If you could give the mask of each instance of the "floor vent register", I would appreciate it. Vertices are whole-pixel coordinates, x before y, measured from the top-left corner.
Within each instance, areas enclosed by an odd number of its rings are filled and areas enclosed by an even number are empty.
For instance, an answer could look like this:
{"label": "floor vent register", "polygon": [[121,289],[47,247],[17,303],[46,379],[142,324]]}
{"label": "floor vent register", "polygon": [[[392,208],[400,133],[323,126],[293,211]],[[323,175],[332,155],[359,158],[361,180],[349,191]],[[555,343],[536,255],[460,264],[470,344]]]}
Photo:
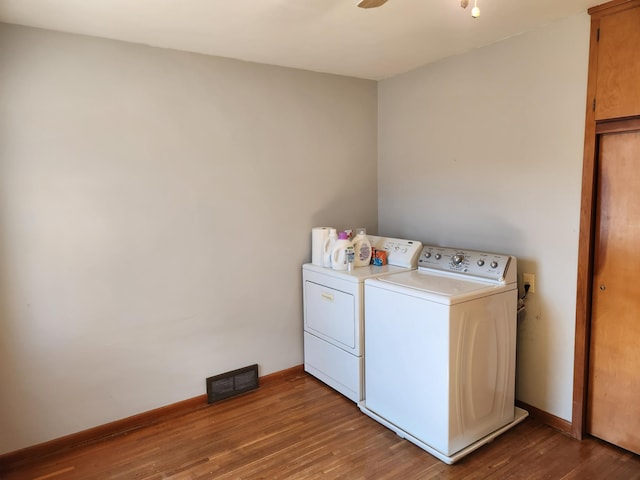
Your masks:
{"label": "floor vent register", "polygon": [[206,380],[208,404],[210,404],[254,390],[259,387],[258,370],[258,364],[249,366],[207,378]]}

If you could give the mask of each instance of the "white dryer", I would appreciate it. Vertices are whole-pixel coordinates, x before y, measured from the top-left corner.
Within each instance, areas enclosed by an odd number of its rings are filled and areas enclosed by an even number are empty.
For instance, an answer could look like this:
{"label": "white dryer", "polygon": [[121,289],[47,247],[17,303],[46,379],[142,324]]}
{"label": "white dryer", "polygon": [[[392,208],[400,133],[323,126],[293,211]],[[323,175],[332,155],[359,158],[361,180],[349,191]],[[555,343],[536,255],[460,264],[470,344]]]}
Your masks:
{"label": "white dryer", "polygon": [[311,264],[303,264],[304,352],[304,369],[356,403],[363,399],[364,356],[363,358],[364,283],[367,279],[404,272],[417,268],[417,263],[422,244],[416,241],[383,237],[368,236],[373,248],[387,251],[388,265],[380,266],[369,265],[355,268],[351,271],[340,271]]}
{"label": "white dryer", "polygon": [[420,254],[418,270],[365,281],[365,399],[358,404],[363,412],[450,465],[523,420],[529,414],[515,406],[515,376],[517,304],[517,259],[511,256],[441,247],[425,246]]}

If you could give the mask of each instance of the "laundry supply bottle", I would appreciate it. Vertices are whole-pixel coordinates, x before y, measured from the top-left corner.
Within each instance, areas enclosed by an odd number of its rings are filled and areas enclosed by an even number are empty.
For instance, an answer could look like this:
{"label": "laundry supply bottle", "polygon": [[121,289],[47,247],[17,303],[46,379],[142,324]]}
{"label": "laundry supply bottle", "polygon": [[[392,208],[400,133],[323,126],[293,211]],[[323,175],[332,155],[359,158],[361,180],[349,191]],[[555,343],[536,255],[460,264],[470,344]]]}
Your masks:
{"label": "laundry supply bottle", "polygon": [[366,228],[356,228],[356,235],[353,241],[354,248],[355,252],[355,266],[357,267],[369,265],[370,263],[372,252],[371,244],[366,234]]}
{"label": "laundry supply bottle", "polygon": [[347,271],[352,271],[355,267],[355,250],[353,244],[351,245],[346,247],[347,267]]}
{"label": "laundry supply bottle", "polygon": [[331,257],[335,243],[338,239],[337,229],[333,228],[329,228],[328,238],[324,241],[323,252],[323,261],[324,267],[331,267],[332,265],[331,261]]}
{"label": "laundry supply bottle", "polygon": [[348,233],[344,232],[340,232],[338,235],[338,238],[334,244],[331,256],[331,267],[336,270],[348,270],[348,248],[353,246],[352,242],[348,238]]}

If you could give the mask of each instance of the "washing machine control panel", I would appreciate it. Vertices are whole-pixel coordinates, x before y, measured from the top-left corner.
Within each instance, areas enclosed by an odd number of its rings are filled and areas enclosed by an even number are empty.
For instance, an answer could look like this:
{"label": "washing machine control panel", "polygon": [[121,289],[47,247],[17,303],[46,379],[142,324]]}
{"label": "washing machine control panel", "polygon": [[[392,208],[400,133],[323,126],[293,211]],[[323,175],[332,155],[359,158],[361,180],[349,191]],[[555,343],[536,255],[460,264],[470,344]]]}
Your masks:
{"label": "washing machine control panel", "polygon": [[490,253],[477,251],[435,246],[423,246],[418,263],[419,269],[447,272],[458,275],[480,278],[498,283],[504,283],[507,276],[512,257],[508,255]]}

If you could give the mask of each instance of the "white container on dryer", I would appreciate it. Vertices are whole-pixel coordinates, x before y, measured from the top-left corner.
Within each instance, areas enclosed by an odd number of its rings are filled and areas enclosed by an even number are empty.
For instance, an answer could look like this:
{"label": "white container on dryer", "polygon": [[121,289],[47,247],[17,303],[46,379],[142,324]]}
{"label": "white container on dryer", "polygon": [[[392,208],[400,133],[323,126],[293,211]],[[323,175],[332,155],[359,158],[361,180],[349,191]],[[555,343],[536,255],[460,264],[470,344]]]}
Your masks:
{"label": "white container on dryer", "polygon": [[348,270],[348,258],[347,256],[348,252],[347,248],[352,246],[352,242],[348,238],[347,232],[340,232],[338,235],[338,239],[334,244],[331,256],[331,267],[335,270]]}
{"label": "white container on dryer", "polygon": [[334,245],[338,238],[337,231],[335,228],[329,228],[328,238],[325,240],[323,248],[323,262],[325,267],[331,267],[331,257],[333,250]]}
{"label": "white container on dryer", "polygon": [[304,358],[304,367],[306,371],[355,402],[361,401],[364,397],[364,283],[366,279],[405,272],[416,268],[419,254],[422,246],[420,242],[382,237],[369,237],[375,248],[387,250],[389,264],[382,266],[369,265],[351,270],[337,270],[310,264],[303,265]]}
{"label": "white container on dryer", "polygon": [[371,260],[372,253],[372,249],[371,244],[366,234],[366,228],[357,228],[356,231],[357,233],[353,241],[355,252],[355,266],[358,267],[369,265]]}

